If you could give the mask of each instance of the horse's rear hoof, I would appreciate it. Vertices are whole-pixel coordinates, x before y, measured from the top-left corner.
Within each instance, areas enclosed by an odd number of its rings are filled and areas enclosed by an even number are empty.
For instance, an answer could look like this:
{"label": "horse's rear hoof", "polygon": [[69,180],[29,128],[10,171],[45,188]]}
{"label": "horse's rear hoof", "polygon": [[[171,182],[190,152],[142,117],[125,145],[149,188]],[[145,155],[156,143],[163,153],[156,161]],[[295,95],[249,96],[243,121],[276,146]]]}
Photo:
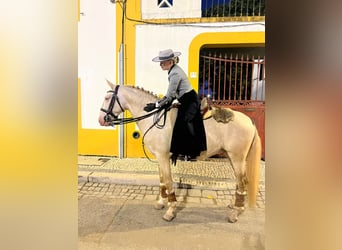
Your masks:
{"label": "horse's rear hoof", "polygon": [[228,214],[228,222],[233,223],[234,223],[238,221],[238,216],[232,212]]}
{"label": "horse's rear hoof", "polygon": [[228,222],[232,223],[236,223],[238,221],[238,217],[244,210],[244,208],[242,207],[228,206],[228,219],[227,217]]}
{"label": "horse's rear hoof", "polygon": [[163,217],[162,217],[164,220],[169,222],[173,220],[176,216],[175,214],[171,214],[165,213]]}

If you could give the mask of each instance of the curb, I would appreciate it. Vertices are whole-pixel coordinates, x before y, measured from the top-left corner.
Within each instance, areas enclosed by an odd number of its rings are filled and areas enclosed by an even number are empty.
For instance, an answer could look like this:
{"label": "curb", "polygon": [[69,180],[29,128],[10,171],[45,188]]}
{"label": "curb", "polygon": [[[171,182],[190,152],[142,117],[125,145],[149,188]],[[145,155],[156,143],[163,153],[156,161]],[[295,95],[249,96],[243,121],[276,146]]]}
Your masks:
{"label": "curb", "polygon": [[78,181],[91,182],[108,183],[112,184],[135,185],[158,186],[159,186],[159,177],[157,176],[144,174],[126,173],[114,173],[102,172],[82,171],[78,171]]}
{"label": "curb", "polygon": [[[159,177],[156,175],[145,174],[127,173],[114,173],[104,172],[82,171],[78,171],[78,181],[81,182],[106,183],[110,184],[129,185],[160,186]],[[179,178],[175,177],[173,179],[173,184],[175,188],[196,189],[216,190],[220,190],[235,189],[236,185],[235,180],[227,181],[212,181],[208,182],[204,181],[198,181],[189,179],[184,181],[184,179],[180,180]],[[259,185],[263,186],[263,182],[260,182]]]}

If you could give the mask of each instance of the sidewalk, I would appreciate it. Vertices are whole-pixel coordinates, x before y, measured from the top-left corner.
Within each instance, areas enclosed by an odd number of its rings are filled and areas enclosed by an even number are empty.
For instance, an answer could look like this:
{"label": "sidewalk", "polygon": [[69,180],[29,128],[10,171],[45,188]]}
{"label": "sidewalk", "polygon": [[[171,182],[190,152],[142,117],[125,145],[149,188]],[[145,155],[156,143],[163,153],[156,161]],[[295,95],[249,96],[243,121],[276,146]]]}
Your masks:
{"label": "sidewalk", "polygon": [[[119,198],[134,200],[145,200],[152,201],[157,200],[159,192],[159,184],[158,167],[157,163],[152,162],[145,158],[136,158],[120,159],[113,157],[89,156],[84,156],[80,155],[78,159],[79,193],[79,197],[88,196]],[[209,204],[221,206],[226,206],[232,202],[235,192],[235,177],[229,162],[225,159],[218,158],[207,161],[189,161],[191,162],[178,161],[176,166],[172,167],[172,171],[177,200],[180,202]],[[265,209],[265,163],[262,162],[258,197],[257,198],[257,208]]]}

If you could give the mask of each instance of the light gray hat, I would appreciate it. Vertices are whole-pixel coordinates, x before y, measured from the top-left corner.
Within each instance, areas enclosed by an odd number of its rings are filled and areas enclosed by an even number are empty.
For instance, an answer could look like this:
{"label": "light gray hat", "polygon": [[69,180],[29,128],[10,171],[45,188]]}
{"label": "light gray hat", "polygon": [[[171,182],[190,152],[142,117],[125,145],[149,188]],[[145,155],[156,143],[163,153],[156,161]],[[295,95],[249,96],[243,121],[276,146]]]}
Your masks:
{"label": "light gray hat", "polygon": [[179,56],[180,54],[181,56],[181,52],[173,52],[173,50],[172,49],[168,49],[166,50],[160,51],[158,56],[152,59],[153,62],[157,62],[166,61],[174,58]]}

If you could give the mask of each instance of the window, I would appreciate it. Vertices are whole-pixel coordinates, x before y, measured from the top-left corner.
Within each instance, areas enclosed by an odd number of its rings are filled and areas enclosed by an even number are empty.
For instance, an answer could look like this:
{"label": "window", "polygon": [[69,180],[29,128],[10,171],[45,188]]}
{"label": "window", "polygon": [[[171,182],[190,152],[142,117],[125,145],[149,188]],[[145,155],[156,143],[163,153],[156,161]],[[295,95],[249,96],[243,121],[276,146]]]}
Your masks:
{"label": "window", "polygon": [[173,0],[158,0],[158,7],[161,8],[168,8],[173,6]]}

